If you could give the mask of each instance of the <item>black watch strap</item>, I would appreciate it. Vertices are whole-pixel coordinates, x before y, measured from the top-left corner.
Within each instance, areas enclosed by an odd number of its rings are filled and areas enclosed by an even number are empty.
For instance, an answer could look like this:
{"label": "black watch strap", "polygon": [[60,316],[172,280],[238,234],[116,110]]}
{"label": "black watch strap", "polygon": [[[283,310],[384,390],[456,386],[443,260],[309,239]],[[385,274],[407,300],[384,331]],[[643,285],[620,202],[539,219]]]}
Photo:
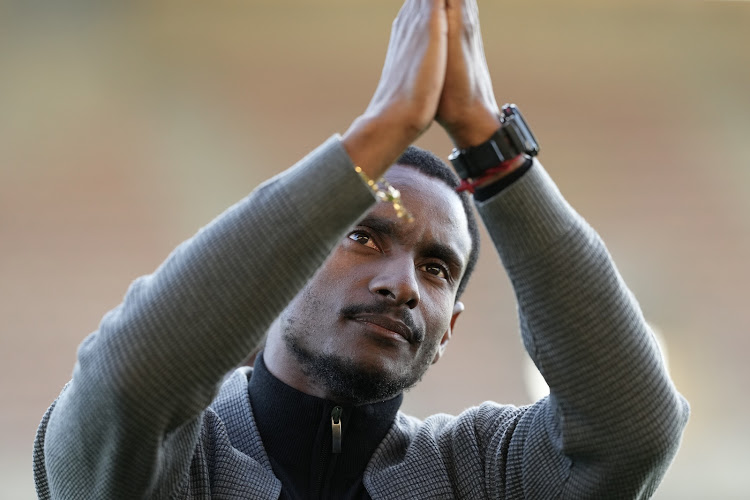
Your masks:
{"label": "black watch strap", "polygon": [[525,120],[516,106],[512,104],[505,104],[502,109],[500,117],[501,124],[499,129],[486,141],[479,145],[463,149],[454,149],[449,158],[460,178],[465,179],[475,179],[481,177],[484,172],[520,155],[536,156],[539,151],[539,147]]}

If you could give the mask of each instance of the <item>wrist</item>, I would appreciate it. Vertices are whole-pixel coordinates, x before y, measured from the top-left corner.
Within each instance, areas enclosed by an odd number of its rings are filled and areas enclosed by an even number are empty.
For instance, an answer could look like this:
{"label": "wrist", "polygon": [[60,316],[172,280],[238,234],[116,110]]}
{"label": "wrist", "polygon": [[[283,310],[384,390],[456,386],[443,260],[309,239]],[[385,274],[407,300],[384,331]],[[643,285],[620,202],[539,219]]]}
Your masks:
{"label": "wrist", "polygon": [[482,185],[473,189],[473,195],[475,200],[479,202],[485,201],[495,196],[518,181],[522,177],[534,166],[534,160],[530,157],[526,157],[525,161],[521,164],[517,166],[500,178],[495,179],[490,182],[477,183]]}
{"label": "wrist", "polygon": [[493,189],[493,185],[498,185],[503,186],[507,183],[512,183],[514,179],[523,174],[533,163],[532,157],[522,154],[503,162],[496,166],[488,169],[480,176],[472,179],[464,178],[456,189],[457,192],[467,191],[476,195],[484,190]]}
{"label": "wrist", "polygon": [[511,174],[539,152],[539,147],[531,131],[517,107],[512,104],[506,104],[498,118],[500,124],[496,131],[485,141],[478,145],[454,149],[449,158],[459,176],[463,180],[458,190],[468,190],[473,193],[476,188],[480,188],[493,183]]}
{"label": "wrist", "polygon": [[510,160],[505,164],[503,169],[485,176],[479,179],[477,179],[473,186],[476,189],[484,188],[506,177],[525,165],[529,159],[529,157],[524,155],[520,155]]}
{"label": "wrist", "polygon": [[479,145],[488,140],[497,130],[502,125],[497,112],[493,112],[483,106],[479,111],[466,111],[458,114],[465,120],[453,123],[441,122],[441,124],[450,137],[455,147],[459,149],[463,149]]}
{"label": "wrist", "polygon": [[379,116],[373,118],[363,115],[356,119],[342,137],[342,145],[349,155],[354,165],[359,166],[368,177],[375,179],[382,177],[388,169],[411,143],[419,136],[412,131],[405,130],[396,123]]}

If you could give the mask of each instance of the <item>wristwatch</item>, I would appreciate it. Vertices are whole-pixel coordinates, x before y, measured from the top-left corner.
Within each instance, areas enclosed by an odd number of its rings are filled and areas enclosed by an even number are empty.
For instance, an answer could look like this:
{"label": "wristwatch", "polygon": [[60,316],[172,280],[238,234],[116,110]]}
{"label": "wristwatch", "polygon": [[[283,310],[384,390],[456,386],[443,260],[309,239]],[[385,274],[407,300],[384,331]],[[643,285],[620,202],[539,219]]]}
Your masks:
{"label": "wristwatch", "polygon": [[484,172],[520,155],[536,156],[540,149],[536,140],[519,110],[514,104],[504,104],[499,117],[501,122],[500,128],[484,143],[463,149],[453,149],[449,159],[461,179],[476,179],[481,177]]}

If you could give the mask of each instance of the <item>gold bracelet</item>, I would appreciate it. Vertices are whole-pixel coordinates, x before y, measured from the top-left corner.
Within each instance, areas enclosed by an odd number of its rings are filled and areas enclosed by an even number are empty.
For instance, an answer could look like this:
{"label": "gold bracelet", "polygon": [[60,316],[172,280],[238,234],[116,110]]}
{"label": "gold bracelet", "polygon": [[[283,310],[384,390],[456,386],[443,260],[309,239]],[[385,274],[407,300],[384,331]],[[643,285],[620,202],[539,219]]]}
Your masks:
{"label": "gold bracelet", "polygon": [[355,166],[355,170],[366,184],[372,189],[376,197],[379,202],[391,202],[398,218],[404,218],[409,222],[413,222],[414,218],[405,208],[401,202],[401,197],[400,192],[384,179],[380,178],[376,182],[368,177],[359,166]]}

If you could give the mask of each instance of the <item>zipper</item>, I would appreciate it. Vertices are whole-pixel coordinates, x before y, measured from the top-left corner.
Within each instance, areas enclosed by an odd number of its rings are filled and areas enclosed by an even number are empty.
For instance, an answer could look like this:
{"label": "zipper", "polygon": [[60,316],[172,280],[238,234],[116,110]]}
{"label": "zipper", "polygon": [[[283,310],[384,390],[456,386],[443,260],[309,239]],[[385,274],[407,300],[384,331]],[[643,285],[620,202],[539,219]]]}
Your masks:
{"label": "zipper", "polygon": [[342,439],[341,420],[342,408],[339,406],[335,406],[331,412],[332,438],[332,453],[337,454],[341,453]]}
{"label": "zipper", "polygon": [[340,406],[334,406],[330,412],[331,420],[331,447],[329,452],[325,446],[321,446],[321,455],[320,459],[315,491],[317,491],[317,498],[329,498],[331,477],[336,467],[337,458],[341,453],[342,431],[342,423],[341,418],[343,414],[343,408]]}

